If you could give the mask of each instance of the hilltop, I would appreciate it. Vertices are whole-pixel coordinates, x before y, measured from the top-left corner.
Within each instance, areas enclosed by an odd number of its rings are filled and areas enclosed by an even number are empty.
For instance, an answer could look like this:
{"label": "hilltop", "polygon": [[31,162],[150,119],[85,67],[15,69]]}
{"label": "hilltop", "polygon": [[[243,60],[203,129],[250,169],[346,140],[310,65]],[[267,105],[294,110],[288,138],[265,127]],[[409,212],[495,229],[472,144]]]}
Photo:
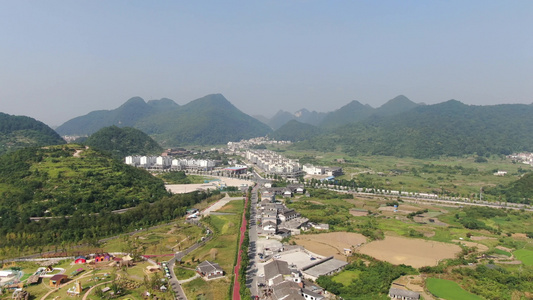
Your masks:
{"label": "hilltop", "polygon": [[70,120],[60,126],[55,130],[62,136],[67,135],[80,136],[92,134],[102,128],[115,125],[121,127],[134,127],[137,122],[143,118],[150,117],[162,112],[169,111],[179,108],[179,105],[172,100],[165,98],[158,100],[152,100],[145,102],[141,97],[133,97],[117,108],[113,110],[100,110],[91,112],[86,115],[77,117]]}
{"label": "hilltop", "polygon": [[145,133],[137,129],[129,127],[120,128],[116,126],[109,126],[101,129],[97,132],[93,134],[86,140],[85,144],[103,151],[109,152],[114,157],[122,160],[125,156],[132,155],[140,155],[159,154],[163,151],[162,147]]}
{"label": "hilltop", "polygon": [[5,197],[0,198],[0,206],[8,210],[0,210],[3,223],[14,217],[24,220],[29,217],[58,216],[70,215],[78,211],[86,213],[94,213],[131,207],[143,202],[152,202],[167,194],[163,182],[143,170],[128,166],[92,148],[71,144],[67,145],[34,148],[26,148],[4,155],[0,157],[0,189]]}
{"label": "hilltop", "polygon": [[45,124],[32,118],[25,116],[16,116],[0,113],[0,155],[5,153],[11,151],[26,147],[64,144],[65,142],[55,131]]}

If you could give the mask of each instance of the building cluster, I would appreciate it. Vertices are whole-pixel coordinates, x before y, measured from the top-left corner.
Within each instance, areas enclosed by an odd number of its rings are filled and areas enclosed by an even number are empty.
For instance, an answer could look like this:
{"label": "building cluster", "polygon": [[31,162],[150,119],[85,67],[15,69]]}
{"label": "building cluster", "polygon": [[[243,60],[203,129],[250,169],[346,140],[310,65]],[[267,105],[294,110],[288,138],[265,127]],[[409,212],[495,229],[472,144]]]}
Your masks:
{"label": "building cluster", "polygon": [[267,137],[258,137],[247,140],[242,140],[238,142],[228,142],[227,145],[228,150],[232,151],[236,151],[248,149],[259,145],[286,145],[292,143],[289,141],[282,141],[272,140]]}
{"label": "building cluster", "polygon": [[339,176],[343,174],[343,171],[341,167],[335,167],[319,166],[315,166],[310,164],[307,164],[303,165],[302,170],[309,175],[321,175],[332,176],[334,177]]}
{"label": "building cluster", "polygon": [[125,159],[125,163],[133,166],[147,169],[168,170],[176,171],[185,170],[201,170],[208,171],[212,170],[217,166],[217,162],[213,160],[204,159],[182,158],[174,158],[170,156],[126,156]]}
{"label": "building cluster", "polygon": [[[310,222],[308,218],[302,217],[296,210],[287,208],[284,204],[275,201],[275,195],[282,195],[288,197],[296,193],[303,194],[304,192],[303,186],[299,185],[293,185],[282,188],[268,188],[263,191],[262,196],[262,200],[258,205],[259,213],[256,220],[260,226],[262,235],[271,236],[280,239],[293,235],[298,235],[303,230],[314,228],[318,230],[329,230],[329,224],[317,224]],[[272,254],[270,253],[261,253],[265,256]]]}
{"label": "building cluster", "polygon": [[291,178],[295,178],[299,176],[304,174],[299,163],[295,160],[290,159],[283,156],[275,152],[268,150],[247,150],[245,154],[246,159],[252,163],[256,165],[268,174],[280,175],[284,177]]}
{"label": "building cluster", "polygon": [[508,156],[510,159],[521,162],[524,164],[529,164],[527,165],[533,166],[533,153],[525,152],[521,153],[513,153],[513,154]]}
{"label": "building cluster", "polygon": [[333,258],[333,257],[322,258],[302,267],[299,267],[282,260],[274,260],[264,265],[264,276],[265,288],[264,292],[266,296],[274,299],[297,300],[321,300],[326,298],[326,291],[322,288],[312,283],[310,280],[315,280],[320,276],[333,274],[343,269],[348,263]]}

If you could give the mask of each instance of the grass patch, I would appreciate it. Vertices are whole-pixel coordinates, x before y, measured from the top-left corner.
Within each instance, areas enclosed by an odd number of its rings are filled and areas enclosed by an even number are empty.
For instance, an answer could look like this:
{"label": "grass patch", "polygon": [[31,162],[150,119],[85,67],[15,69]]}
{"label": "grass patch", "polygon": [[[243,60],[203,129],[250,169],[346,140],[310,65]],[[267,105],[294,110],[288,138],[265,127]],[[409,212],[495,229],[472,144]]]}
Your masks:
{"label": "grass patch", "polygon": [[344,270],[333,277],[332,280],[339,283],[343,284],[344,286],[348,286],[351,284],[353,279],[358,279],[361,272],[362,271],[356,270]]}
{"label": "grass patch", "polygon": [[205,282],[202,278],[198,278],[190,282],[183,284],[182,286],[184,289],[188,299],[207,299],[218,300],[229,299],[228,291],[230,282],[229,278],[226,277],[218,279]]}
{"label": "grass patch", "polygon": [[174,270],[176,276],[178,280],[184,280],[192,277],[195,276],[196,272],[192,270],[183,268],[181,267],[175,267]]}
{"label": "grass patch", "polygon": [[435,278],[428,278],[426,281],[426,286],[430,293],[440,298],[451,300],[459,299],[466,300],[481,300],[484,299],[476,295],[470,293],[461,288],[458,284],[453,281]]}
{"label": "grass patch", "polygon": [[506,251],[496,248],[493,250],[495,254],[504,255],[508,257],[511,257],[512,255],[512,254]]}
{"label": "grass patch", "polygon": [[513,252],[513,253],[518,260],[522,261],[523,264],[527,266],[532,266],[533,264],[533,251],[525,249],[521,249]]}

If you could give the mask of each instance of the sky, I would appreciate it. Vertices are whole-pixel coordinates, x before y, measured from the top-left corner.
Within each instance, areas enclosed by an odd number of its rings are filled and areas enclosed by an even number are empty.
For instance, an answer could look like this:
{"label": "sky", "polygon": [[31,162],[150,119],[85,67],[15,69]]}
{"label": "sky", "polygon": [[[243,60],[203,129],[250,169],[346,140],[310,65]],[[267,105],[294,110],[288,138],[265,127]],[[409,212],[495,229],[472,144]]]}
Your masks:
{"label": "sky", "polygon": [[414,102],[432,104],[455,99],[467,104],[486,105],[533,102],[533,1],[456,1],[452,0],[416,1],[298,0],[230,1],[80,1],[10,1],[0,0],[0,112],[33,117],[51,126],[57,126],[72,118],[97,110],[117,108],[131,97],[139,96],[147,100],[169,97],[181,105],[209,94],[220,93],[246,114],[270,117],[279,110],[294,112],[303,108],[324,112],[332,111],[354,100],[377,107],[398,95],[405,95]]}

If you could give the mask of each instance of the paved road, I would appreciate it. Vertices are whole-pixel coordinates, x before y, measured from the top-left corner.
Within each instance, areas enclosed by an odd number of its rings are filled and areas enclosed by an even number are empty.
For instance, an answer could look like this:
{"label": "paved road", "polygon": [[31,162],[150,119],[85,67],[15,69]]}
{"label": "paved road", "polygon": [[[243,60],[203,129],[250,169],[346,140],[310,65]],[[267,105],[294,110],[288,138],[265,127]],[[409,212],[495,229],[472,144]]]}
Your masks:
{"label": "paved road", "polygon": [[[176,253],[172,259],[167,262],[168,268],[170,269],[171,277],[169,280],[170,285],[172,288],[176,296],[176,299],[187,299],[187,298],[174,272],[174,268],[175,262],[181,260],[185,256],[191,252],[202,246],[211,239],[213,235],[211,233],[204,241],[195,244],[183,251]],[[200,222],[191,222],[199,226],[203,226]],[[209,230],[213,233],[212,229]]]}
{"label": "paved road", "polygon": [[250,290],[252,295],[259,295],[259,291],[257,286],[258,280],[258,270],[257,265],[259,262],[259,258],[257,254],[257,242],[258,238],[257,227],[256,219],[258,198],[257,193],[260,185],[256,185],[252,191],[251,199],[251,203],[249,234],[250,245],[249,246],[249,264],[246,272],[247,276],[246,285]]}
{"label": "paved road", "polygon": [[244,210],[242,216],[242,224],[240,230],[240,238],[239,242],[238,251],[237,263],[234,269],[234,275],[235,273],[234,280],[233,293],[232,300],[241,300],[240,293],[239,272],[241,265],[242,255],[249,255],[246,253],[242,253],[241,247],[243,242],[245,233],[247,229],[247,223],[245,215],[247,209],[247,205],[250,205],[248,197],[246,197],[245,201]]}

